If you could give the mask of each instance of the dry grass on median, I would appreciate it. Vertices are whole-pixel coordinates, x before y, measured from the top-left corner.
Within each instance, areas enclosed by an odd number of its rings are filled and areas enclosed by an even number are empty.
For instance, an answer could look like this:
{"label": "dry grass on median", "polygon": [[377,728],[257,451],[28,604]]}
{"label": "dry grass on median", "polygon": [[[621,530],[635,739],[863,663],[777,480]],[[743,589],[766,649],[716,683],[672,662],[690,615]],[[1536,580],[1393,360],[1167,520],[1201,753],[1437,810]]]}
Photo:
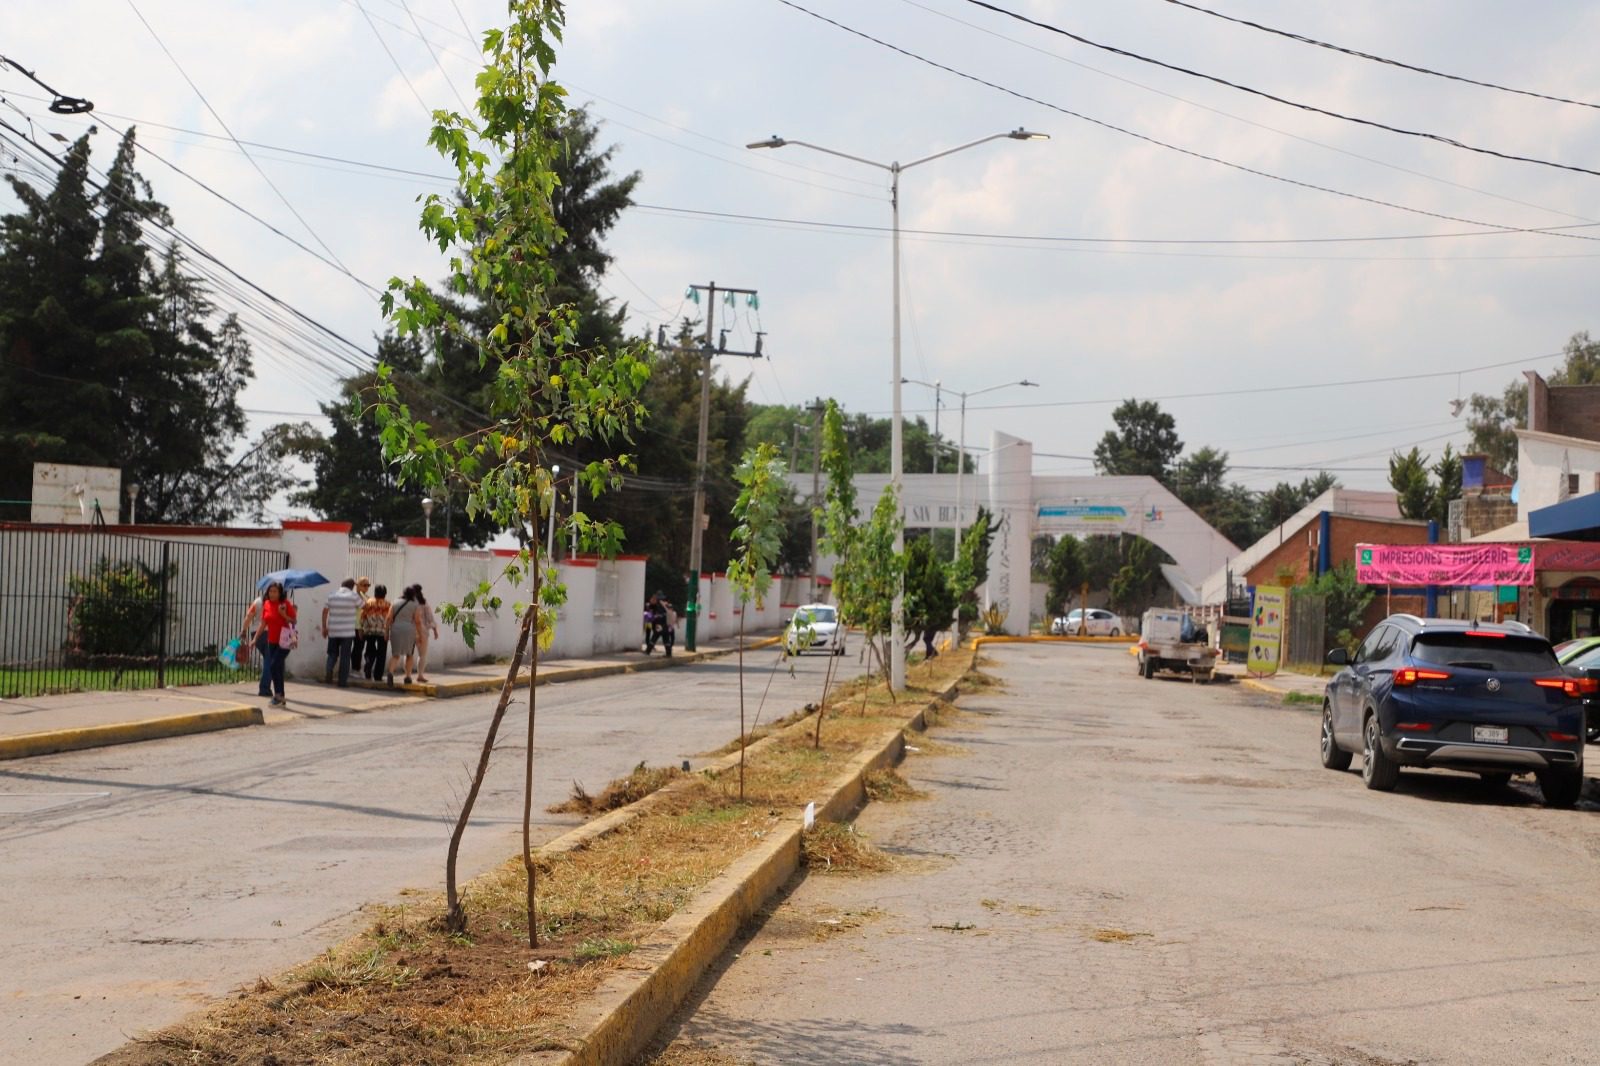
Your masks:
{"label": "dry grass on median", "polygon": [[611,811],[642,799],[674,780],[685,775],[684,771],[675,767],[648,767],[642,760],[627,776],[613,780],[597,795],[590,795],[579,782],[574,781],[571,795],[566,801],[547,807],[548,813],[576,813],[592,815]]}
{"label": "dry grass on median", "polygon": [[[222,1066],[240,1063],[315,1063],[336,1066],[421,1066],[501,1063],[516,1055],[563,1045],[565,1019],[664,920],[798,808],[818,796],[860,750],[884,741],[931,689],[958,673],[967,656],[943,656],[933,676],[913,678],[913,690],[894,703],[879,689],[866,691],[866,709],[830,705],[820,750],[812,747],[811,720],[797,723],[749,761],[742,803],[736,769],[679,780],[644,814],[579,850],[539,858],[540,949],[526,946],[525,882],[520,858],[514,858],[471,882],[464,893],[471,931],[465,938],[446,934],[433,917],[443,912],[442,897],[430,896],[368,910],[375,917],[368,929],[275,980],[263,980],[196,1019],[133,1043],[103,1061],[109,1066]],[[848,829],[824,823],[807,834],[809,851],[837,867],[865,869],[887,860]]]}

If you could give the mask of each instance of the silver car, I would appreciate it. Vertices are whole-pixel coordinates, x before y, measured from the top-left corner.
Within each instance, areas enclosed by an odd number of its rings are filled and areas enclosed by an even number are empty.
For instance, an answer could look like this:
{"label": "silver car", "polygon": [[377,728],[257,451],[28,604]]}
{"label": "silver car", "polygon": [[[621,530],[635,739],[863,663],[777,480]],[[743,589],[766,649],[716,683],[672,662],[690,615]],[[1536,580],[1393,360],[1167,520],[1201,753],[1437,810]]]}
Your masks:
{"label": "silver car", "polygon": [[1065,616],[1053,619],[1050,630],[1051,635],[1080,635],[1097,636],[1119,637],[1128,631],[1120,616],[1106,610],[1091,608],[1089,609],[1075,609]]}

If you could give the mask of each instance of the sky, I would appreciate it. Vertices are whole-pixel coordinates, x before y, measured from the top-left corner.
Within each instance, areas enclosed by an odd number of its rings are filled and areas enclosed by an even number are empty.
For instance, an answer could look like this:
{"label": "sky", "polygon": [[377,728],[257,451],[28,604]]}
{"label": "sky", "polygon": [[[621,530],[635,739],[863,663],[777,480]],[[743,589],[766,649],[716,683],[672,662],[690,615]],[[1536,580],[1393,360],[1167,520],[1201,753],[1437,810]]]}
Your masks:
{"label": "sky", "polygon": [[[903,376],[944,385],[940,429],[955,438],[960,391],[971,392],[964,440],[981,451],[997,429],[1033,440],[1036,474],[1082,474],[1120,399],[1158,398],[1190,450],[1209,444],[1229,452],[1238,479],[1256,489],[1330,468],[1351,488],[1382,488],[1390,451],[1466,443],[1448,401],[1478,391],[1497,393],[1524,369],[1550,370],[1572,332],[1599,328],[1591,297],[1600,236],[1599,176],[1486,155],[1325,116],[1094,48],[962,0],[795,0],[850,32],[780,0],[580,0],[570,6],[555,75],[599,121],[617,173],[640,172],[636,201],[611,234],[605,286],[640,332],[704,309],[686,299],[687,285],[710,282],[760,290],[759,307],[718,308],[731,348],[747,349],[762,329],[766,360],[720,359],[756,402],[797,404],[832,395],[848,409],[888,415],[891,390],[891,250],[887,171],[795,146],[751,151],[743,145],[776,135],[884,163],[906,162],[1018,126],[1049,134],[1049,141],[999,140],[907,170],[901,175]],[[97,107],[96,163],[109,165],[117,129],[136,123],[140,142],[237,206],[146,155],[140,165],[182,231],[250,281],[368,349],[384,324],[373,292],[394,275],[438,278],[442,263],[416,229],[417,196],[446,189],[447,168],[426,145],[429,107],[461,108],[478,65],[475,37],[506,14],[490,0],[13,0],[0,33],[0,51],[64,94],[91,98]],[[1509,153],[1600,170],[1600,110],[1478,87],[1306,45],[1158,0],[1087,3],[1006,0],[998,5],[1094,40],[1317,107]],[[1214,10],[1438,71],[1581,101],[1600,102],[1590,43],[1600,35],[1600,7],[1556,0],[1530,6],[1467,0],[1317,4],[1214,0]],[[336,369],[263,334],[246,405],[256,426],[304,413],[336,394]],[[27,78],[0,67],[0,120],[72,139],[89,120],[50,115]],[[934,419],[933,390],[906,384],[906,413]],[[969,75],[935,68],[858,33]]]}

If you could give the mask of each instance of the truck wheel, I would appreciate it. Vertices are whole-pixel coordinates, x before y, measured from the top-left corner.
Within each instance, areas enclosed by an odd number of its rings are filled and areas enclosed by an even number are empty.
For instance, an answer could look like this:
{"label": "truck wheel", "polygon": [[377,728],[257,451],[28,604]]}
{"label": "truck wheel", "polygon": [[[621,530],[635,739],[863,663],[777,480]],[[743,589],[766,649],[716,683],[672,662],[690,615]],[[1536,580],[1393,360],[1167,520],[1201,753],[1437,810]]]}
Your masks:
{"label": "truck wheel", "polygon": [[1156,672],[1156,664],[1154,659],[1147,657],[1144,662],[1142,674],[1145,679],[1153,679]]}
{"label": "truck wheel", "polygon": [[1366,786],[1370,790],[1391,791],[1397,786],[1400,766],[1385,755],[1382,748],[1377,715],[1373,713],[1367,717],[1363,733],[1364,740],[1362,777]]}
{"label": "truck wheel", "polygon": [[1348,770],[1352,760],[1352,753],[1341,749],[1335,740],[1331,717],[1331,705],[1325,700],[1322,716],[1320,750],[1321,763],[1324,768],[1340,772]]}

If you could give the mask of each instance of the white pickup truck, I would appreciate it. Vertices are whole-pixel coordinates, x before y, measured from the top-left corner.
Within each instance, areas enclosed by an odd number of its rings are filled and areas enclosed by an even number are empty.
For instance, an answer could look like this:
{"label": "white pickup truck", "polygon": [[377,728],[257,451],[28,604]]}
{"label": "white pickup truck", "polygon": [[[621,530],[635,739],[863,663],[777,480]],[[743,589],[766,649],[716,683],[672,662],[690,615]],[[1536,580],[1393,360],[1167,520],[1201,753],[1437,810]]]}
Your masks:
{"label": "white pickup truck", "polygon": [[1141,635],[1137,648],[1137,661],[1140,674],[1147,679],[1153,678],[1156,672],[1162,670],[1189,673],[1195,682],[1208,682],[1212,679],[1219,653],[1205,638],[1205,634],[1184,611],[1172,609],[1152,608],[1144,613],[1141,628]]}

